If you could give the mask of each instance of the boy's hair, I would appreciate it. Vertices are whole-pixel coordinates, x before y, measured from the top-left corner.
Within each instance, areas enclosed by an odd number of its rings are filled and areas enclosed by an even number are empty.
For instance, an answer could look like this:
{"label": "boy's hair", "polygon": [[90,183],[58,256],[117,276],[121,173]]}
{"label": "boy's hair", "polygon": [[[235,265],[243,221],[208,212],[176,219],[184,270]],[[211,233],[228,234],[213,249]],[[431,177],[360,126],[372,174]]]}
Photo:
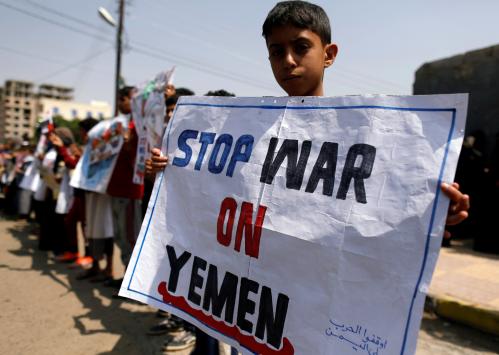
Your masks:
{"label": "boy's hair", "polygon": [[167,99],[166,97],[165,104],[166,106],[175,105],[177,102],[179,98],[180,97],[176,94],[171,96],[170,95]]}
{"label": "boy's hair", "polygon": [[307,29],[319,35],[323,44],[331,44],[331,29],[329,19],[326,13],[320,6],[304,1],[296,1],[285,1],[277,3],[267,16],[262,28],[262,34],[265,39],[270,35],[273,29],[280,26],[291,25],[298,28]]}
{"label": "boy's hair", "polygon": [[234,94],[229,92],[223,89],[219,89],[221,90],[211,91],[210,91],[204,95],[207,96],[218,96],[229,97],[233,97],[236,95]]}
{"label": "boy's hair", "polygon": [[187,88],[181,87],[180,88],[176,88],[176,95],[179,96],[191,96],[196,94],[191,90]]}
{"label": "boy's hair", "polygon": [[119,89],[118,96],[120,98],[126,97],[130,97],[131,92],[134,90],[134,87],[130,86],[126,86]]}
{"label": "boy's hair", "polygon": [[66,147],[70,145],[75,142],[74,136],[70,129],[66,127],[59,127],[54,129],[54,131],[57,136],[61,139]]}
{"label": "boy's hair", "polygon": [[86,118],[78,123],[78,126],[84,130],[86,132],[90,131],[91,128],[96,125],[99,121],[93,118]]}

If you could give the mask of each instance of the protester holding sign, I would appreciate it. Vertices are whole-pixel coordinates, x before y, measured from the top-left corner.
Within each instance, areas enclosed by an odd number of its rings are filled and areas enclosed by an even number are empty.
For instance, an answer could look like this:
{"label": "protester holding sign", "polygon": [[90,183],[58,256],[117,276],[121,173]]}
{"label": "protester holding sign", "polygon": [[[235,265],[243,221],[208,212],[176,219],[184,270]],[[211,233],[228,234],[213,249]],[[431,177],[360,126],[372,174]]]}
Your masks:
{"label": "protester holding sign", "polygon": [[[90,253],[93,260],[91,268],[80,275],[79,279],[91,278],[97,281],[110,280],[113,276],[113,265],[112,260],[114,245],[113,239],[115,231],[113,225],[111,198],[106,192],[116,164],[118,156],[124,141],[124,136],[127,132],[129,121],[127,117],[119,116],[112,119],[99,122],[88,133],[88,140],[82,156],[79,160],[71,179],[71,186],[85,190],[85,235],[88,240]],[[107,259],[106,267],[103,272],[99,266],[99,260],[103,257]]]}
{"label": "protester holding sign", "polygon": [[[107,194],[111,196],[112,212],[112,217],[114,229],[114,236],[116,244],[120,247],[122,260],[125,266],[128,264],[135,242],[139,232],[142,219],[141,210],[141,201],[143,194],[143,183],[136,184],[133,180],[138,140],[137,132],[135,126],[135,122],[131,114],[131,101],[134,94],[134,87],[124,87],[119,92],[119,110],[121,114],[129,117],[127,132],[122,146],[119,152],[115,166],[107,188]],[[118,287],[121,280],[117,280],[118,283],[114,282]]]}
{"label": "protester holding sign", "polygon": [[[81,203],[82,190],[73,189],[69,184],[71,174],[75,167],[81,155],[81,151],[77,148],[72,135],[66,132],[65,136],[59,134],[62,128],[56,130],[48,135],[48,139],[57,150],[58,155],[64,164],[64,168],[63,177],[61,183],[61,190],[58,197],[56,208],[57,215],[61,216],[58,224],[63,228],[59,229],[64,232],[64,239],[61,244],[63,252],[55,260],[65,262],[75,261],[80,256],[78,252],[78,245],[76,227],[76,220],[74,219],[75,211]],[[64,129],[63,133],[68,129]]]}
{"label": "protester holding sign", "polygon": [[[73,199],[72,204],[65,220],[65,226],[67,231],[68,243],[68,253],[60,259],[64,262],[74,260],[74,266],[86,266],[91,265],[93,261],[88,245],[88,240],[84,237],[85,250],[84,255],[80,255],[78,248],[77,226],[79,222],[84,232],[85,218],[85,191],[78,188],[74,188]],[[75,145],[71,145],[69,150],[63,146],[58,146],[58,152],[61,156],[68,169],[75,169],[82,154],[81,148]],[[87,118],[79,122],[79,127],[80,141],[85,144],[88,140],[88,132],[99,122],[95,119],[91,118]]]}
{"label": "protester holding sign", "polygon": [[[151,209],[134,255],[134,271],[127,270],[121,294],[176,312],[199,325],[208,324],[203,329],[222,339],[231,338],[246,351],[261,353],[318,353],[329,347],[329,352],[346,354],[358,351],[392,354],[413,352],[427,283],[431,276],[439,244],[435,236],[442,236],[445,202],[439,199],[440,188],[451,201],[446,224],[458,223],[467,217],[469,198],[458,191],[458,185],[442,183],[452,178],[462,138],[466,108],[466,96],[428,98],[358,97],[331,99],[301,98],[228,101],[202,100],[182,100],[164,141],[164,152],[169,153],[173,167],[165,172],[166,187],[161,189],[160,178],[153,194],[157,196],[156,214]],[[301,1],[279,3],[269,14],[263,27],[273,73],[280,86],[291,96],[323,96],[323,70],[333,64],[338,47],[331,43],[329,21],[321,7]],[[154,149],[151,167],[160,172],[169,161]],[[148,254],[148,268],[156,262],[157,272],[141,271],[141,253]],[[216,198],[222,198],[218,219],[213,211]],[[169,219],[164,222],[164,208],[168,209]],[[223,251],[223,246],[235,249],[233,253]],[[174,192],[183,186],[183,196]],[[217,122],[215,117],[225,117],[224,122]],[[280,166],[286,159],[287,168]]]}
{"label": "protester holding sign", "polygon": [[54,226],[59,226],[62,228],[54,228],[55,249],[56,255],[56,261],[68,255],[67,253],[75,247],[69,245],[67,231],[65,227],[65,219],[70,207],[73,202],[73,189],[69,184],[71,168],[69,170],[58,151],[59,148],[54,142],[63,146],[69,147],[74,144],[74,137],[71,131],[65,127],[58,127],[48,135],[48,137],[57,152],[57,155],[55,171],[55,180],[59,183],[55,209],[54,222]]}
{"label": "protester holding sign", "polygon": [[21,218],[29,219],[29,215],[31,211],[31,201],[33,193],[29,187],[23,186],[23,183],[27,178],[30,174],[33,168],[34,159],[33,150],[30,146],[28,142],[23,142],[21,149],[25,151],[22,156],[22,161],[21,165],[19,169],[19,176],[20,180],[18,194],[18,213]]}

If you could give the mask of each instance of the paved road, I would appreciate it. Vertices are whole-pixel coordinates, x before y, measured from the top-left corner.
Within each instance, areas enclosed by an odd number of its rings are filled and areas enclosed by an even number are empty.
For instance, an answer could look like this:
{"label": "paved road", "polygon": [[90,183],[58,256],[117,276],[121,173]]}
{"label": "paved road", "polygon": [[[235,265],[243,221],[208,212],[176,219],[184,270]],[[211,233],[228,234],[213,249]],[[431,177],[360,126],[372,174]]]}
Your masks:
{"label": "paved road", "polygon": [[[159,354],[162,338],[146,336],[144,332],[158,321],[152,309],[144,305],[119,301],[112,298],[113,291],[97,284],[74,280],[77,272],[48,259],[46,254],[36,250],[36,237],[30,233],[34,226],[20,221],[9,221],[0,218],[0,354],[35,354],[39,355],[70,354]],[[423,322],[418,345],[417,355],[452,355],[499,354],[499,339],[467,328],[445,322],[437,318],[427,314]],[[177,352],[176,355],[187,355],[188,352]]]}

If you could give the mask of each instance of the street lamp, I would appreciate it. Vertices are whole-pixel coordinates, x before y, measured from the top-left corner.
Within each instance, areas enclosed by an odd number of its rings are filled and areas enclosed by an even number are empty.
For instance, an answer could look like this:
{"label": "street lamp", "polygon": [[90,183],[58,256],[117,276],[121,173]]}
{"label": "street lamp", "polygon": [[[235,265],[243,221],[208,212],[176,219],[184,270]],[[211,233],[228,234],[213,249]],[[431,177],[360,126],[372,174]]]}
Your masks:
{"label": "street lamp", "polygon": [[122,42],[123,23],[124,17],[124,0],[119,0],[119,18],[118,25],[110,13],[104,7],[99,7],[98,12],[102,19],[107,23],[112,26],[117,28],[117,36],[116,43],[117,41],[116,52],[116,58],[115,81],[115,104],[114,115],[117,116],[118,114],[118,98],[120,78],[121,66]]}
{"label": "street lamp", "polygon": [[99,7],[98,10],[98,12],[102,19],[106,21],[109,24],[114,27],[118,26],[117,25],[116,21],[114,19],[107,9],[106,9],[103,7]]}

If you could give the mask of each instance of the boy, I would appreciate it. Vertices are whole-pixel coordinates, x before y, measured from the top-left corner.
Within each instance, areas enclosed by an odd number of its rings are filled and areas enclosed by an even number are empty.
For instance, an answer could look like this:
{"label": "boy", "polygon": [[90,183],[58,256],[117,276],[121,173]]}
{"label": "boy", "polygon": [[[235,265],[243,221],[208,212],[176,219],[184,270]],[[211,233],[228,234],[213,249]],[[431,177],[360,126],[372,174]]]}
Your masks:
{"label": "boy", "polygon": [[[128,132],[125,136],[123,144],[116,161],[116,163],[107,188],[107,193],[111,198],[113,229],[114,227],[114,240],[121,250],[121,258],[125,267],[127,266],[132,253],[133,247],[139,232],[142,218],[141,208],[141,204],[143,193],[143,185],[133,183],[133,175],[137,149],[138,139],[133,118],[130,116]],[[129,85],[120,89],[118,95],[119,99],[118,108],[121,115],[131,115],[131,101],[135,89]],[[114,280],[107,279],[105,284],[119,289],[122,279]]]}
{"label": "boy", "polygon": [[[331,41],[331,31],[328,17],[321,7],[304,1],[284,1],[277,4],[269,13],[263,25],[262,34],[266,41],[271,67],[275,78],[278,83],[289,96],[324,96],[323,81],[324,70],[332,65],[338,52],[338,46]],[[451,201],[445,225],[456,225],[468,217],[469,197],[459,191],[459,186],[456,182],[451,185],[443,183],[441,189]],[[168,162],[168,158],[161,155],[160,149],[152,149],[151,167],[153,171],[160,171],[165,168]],[[449,239],[450,233],[445,230],[444,237]]]}

